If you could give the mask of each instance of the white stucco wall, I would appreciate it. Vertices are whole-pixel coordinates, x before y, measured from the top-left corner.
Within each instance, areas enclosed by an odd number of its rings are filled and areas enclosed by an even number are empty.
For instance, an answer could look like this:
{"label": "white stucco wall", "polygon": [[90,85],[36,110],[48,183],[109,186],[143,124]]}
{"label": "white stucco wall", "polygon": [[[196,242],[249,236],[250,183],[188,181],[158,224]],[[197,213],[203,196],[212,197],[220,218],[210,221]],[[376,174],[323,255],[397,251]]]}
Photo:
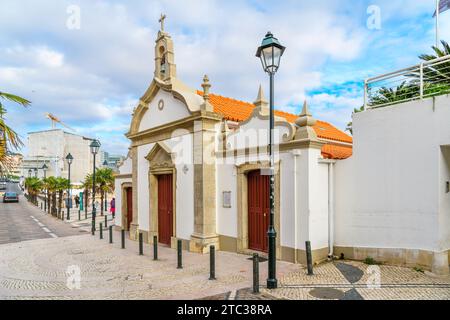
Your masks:
{"label": "white stucco wall", "polygon": [[[247,123],[241,126],[240,126],[239,130],[228,135],[227,141],[229,149],[244,149],[249,147],[262,146],[267,146],[269,142],[269,137],[267,128],[268,120],[262,120],[256,117],[254,117]],[[274,131],[274,143],[277,144],[281,142],[284,136],[289,135],[289,128],[285,126],[280,125],[276,125]]]}
{"label": "white stucco wall", "polygon": [[[194,224],[194,207],[193,176],[194,172],[192,162],[192,148],[193,138],[192,134],[187,134],[182,136],[161,141],[169,148],[170,152],[175,154],[176,176],[177,185],[176,190],[176,223],[177,237],[183,239],[189,240],[193,232]],[[152,143],[138,147],[138,210],[139,214],[138,217],[139,229],[149,231],[150,227],[150,214],[149,181],[148,177],[149,171],[149,161],[145,158],[156,144]],[[187,170],[183,170],[186,165]]]}
{"label": "white stucco wall", "polygon": [[[174,98],[171,93],[160,90],[149,105],[148,111],[144,114],[139,127],[139,131],[142,131],[188,117],[190,114],[186,106],[180,101]],[[164,108],[161,110],[157,107],[160,100],[164,100]]]}
{"label": "white stucco wall", "polygon": [[115,205],[116,209],[115,218],[115,225],[121,227],[123,227],[122,222],[123,213],[122,212],[122,204],[124,200],[123,198],[122,200],[122,185],[125,183],[132,183],[132,179],[130,178],[116,178],[115,181]]}
{"label": "white stucco wall", "polygon": [[450,144],[441,148],[442,152],[440,158],[440,182],[439,180],[440,196],[439,203],[440,207],[439,230],[439,241],[438,248],[441,250],[445,250],[450,249],[450,192],[447,192],[446,188],[446,184],[450,179]]}
{"label": "white stucco wall", "polygon": [[[305,241],[310,239],[313,249],[319,249],[328,246],[328,164],[319,164],[320,150],[316,149],[304,149],[280,153],[280,228],[277,232],[280,239],[281,246],[290,248],[305,249]],[[225,163],[218,165],[217,187],[217,226],[219,234],[237,238],[237,191],[237,171],[236,166],[258,160],[267,160],[267,155],[260,157],[256,156],[229,158],[219,163]],[[232,197],[231,208],[223,208],[222,201],[223,191],[232,191]]]}
{"label": "white stucco wall", "polygon": [[441,212],[448,205],[438,201],[443,195],[442,180],[439,176],[444,173],[439,169],[441,146],[450,144],[450,96],[442,96],[437,98],[411,102],[372,110],[356,114],[353,119],[354,141],[353,158],[337,162],[336,169],[335,199],[336,205],[335,228],[336,240],[335,244],[340,246],[437,250],[449,249],[448,232],[449,224],[443,225],[438,223],[448,218],[449,212]]}
{"label": "white stucco wall", "polygon": [[149,153],[155,144],[151,143],[152,144],[143,145],[138,147],[137,150],[138,159],[137,160],[138,167],[137,169],[138,181],[137,185],[138,199],[137,207],[138,211],[138,218],[139,230],[150,231],[149,212],[150,199],[149,196],[149,162],[145,158]]}
{"label": "white stucco wall", "polygon": [[[217,193],[216,197],[217,201],[216,205],[217,211],[217,232],[218,234],[236,238],[237,236],[237,171],[234,164],[224,164],[226,163],[217,165]],[[231,208],[223,208],[223,191],[231,191]]]}

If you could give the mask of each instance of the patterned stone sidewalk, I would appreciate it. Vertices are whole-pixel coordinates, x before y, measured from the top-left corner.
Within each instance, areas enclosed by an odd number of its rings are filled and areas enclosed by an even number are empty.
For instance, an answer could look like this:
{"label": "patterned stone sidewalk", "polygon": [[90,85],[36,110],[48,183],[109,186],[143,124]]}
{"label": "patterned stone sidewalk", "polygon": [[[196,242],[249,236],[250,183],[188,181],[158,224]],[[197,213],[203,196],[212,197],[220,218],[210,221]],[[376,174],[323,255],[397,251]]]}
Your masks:
{"label": "patterned stone sidewalk", "polygon": [[[349,261],[338,261],[322,264],[315,267],[313,276],[307,276],[306,271],[302,266],[278,262],[277,271],[279,282],[279,289],[269,291],[262,287],[261,294],[256,295],[251,292],[252,262],[247,256],[232,253],[218,252],[217,257],[216,281],[209,281],[209,256],[183,252],[183,270],[176,269],[176,251],[166,247],[159,247],[159,261],[152,261],[151,246],[144,244],[144,256],[138,256],[138,246],[137,242],[126,240],[126,250],[120,249],[120,233],[114,231],[114,243],[109,245],[106,232],[104,240],[88,235],[74,236],[55,239],[43,239],[24,242],[0,245],[0,299],[203,299],[240,300],[295,299],[353,299],[450,299],[450,277],[439,277],[411,269],[384,265],[378,266],[369,266],[359,262]],[[267,263],[260,263],[260,283],[264,285],[267,272]],[[74,288],[76,282],[71,282],[78,269],[80,276],[80,288]]]}
{"label": "patterned stone sidewalk", "polygon": [[279,299],[310,300],[330,299],[343,300],[450,300],[450,276],[438,276],[410,268],[384,265],[369,266],[361,262],[351,261],[335,261],[322,264],[315,267],[313,276],[308,276],[305,268],[281,276],[279,288],[274,290],[261,289],[265,293],[269,293]]}
{"label": "patterned stone sidewalk", "polygon": [[[138,256],[138,246],[137,242],[126,240],[126,250],[120,249],[120,233],[114,231],[114,244],[109,244],[107,238],[100,240],[97,236],[85,235],[55,239],[45,239],[5,245],[0,245],[0,299],[197,299],[214,296],[229,292],[237,292],[241,289],[251,287],[252,263],[247,256],[217,251],[216,268],[217,281],[209,281],[209,255],[200,255],[183,251],[183,269],[176,269],[176,251],[166,247],[159,247],[159,261],[153,261],[150,245],[144,245],[144,256]],[[294,271],[296,266],[286,263],[279,263],[278,268],[280,274]],[[75,288],[77,283],[69,280],[74,278],[77,269],[80,274],[80,289]],[[266,262],[261,267],[261,283],[266,275]]]}

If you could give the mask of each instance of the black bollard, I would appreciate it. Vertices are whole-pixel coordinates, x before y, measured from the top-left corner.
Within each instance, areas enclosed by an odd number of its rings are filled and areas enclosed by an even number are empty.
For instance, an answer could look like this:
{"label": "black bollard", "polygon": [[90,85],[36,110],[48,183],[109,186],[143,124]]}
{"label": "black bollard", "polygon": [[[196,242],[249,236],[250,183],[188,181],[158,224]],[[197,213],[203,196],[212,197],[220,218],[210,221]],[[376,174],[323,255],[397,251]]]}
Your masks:
{"label": "black bollard", "polygon": [[259,294],[259,255],[256,253],[254,253],[253,256],[253,293],[257,294],[258,292]]}
{"label": "black bollard", "polygon": [[100,224],[100,228],[99,226],[100,230],[99,229],[100,232],[100,239],[103,239],[103,227],[101,222]]}
{"label": "black bollard", "polygon": [[139,255],[141,255],[142,257],[143,253],[143,234],[141,233],[139,233]]}
{"label": "black bollard", "polygon": [[181,240],[177,240],[177,269],[182,269],[182,242]]}
{"label": "black bollard", "polygon": [[81,213],[79,208],[78,213],[78,219],[80,222],[81,218]]}
{"label": "black bollard", "polygon": [[113,233],[112,226],[109,226],[109,243],[112,244],[113,242]]}
{"label": "black bollard", "polygon": [[306,251],[307,265],[308,275],[313,275],[312,257],[311,250],[311,245],[310,241],[306,241],[305,243],[306,247]]}
{"label": "black bollard", "polygon": [[87,214],[87,209],[84,210],[85,214],[85,219],[87,220],[88,219]]}
{"label": "black bollard", "polygon": [[108,222],[107,217],[107,215],[105,215],[105,228],[109,227],[107,225],[107,220]]}
{"label": "black bollard", "polygon": [[121,248],[124,249],[125,249],[125,231],[123,228],[121,231]]}
{"label": "black bollard", "polygon": [[211,246],[210,247],[210,275],[209,280],[216,280],[215,273],[215,246],[213,245]]}
{"label": "black bollard", "polygon": [[154,236],[153,239],[153,256],[154,254],[153,260],[158,260],[158,249],[157,236]]}
{"label": "black bollard", "polygon": [[93,220],[91,224],[91,229],[92,235],[95,235],[95,227],[94,226],[95,222]]}

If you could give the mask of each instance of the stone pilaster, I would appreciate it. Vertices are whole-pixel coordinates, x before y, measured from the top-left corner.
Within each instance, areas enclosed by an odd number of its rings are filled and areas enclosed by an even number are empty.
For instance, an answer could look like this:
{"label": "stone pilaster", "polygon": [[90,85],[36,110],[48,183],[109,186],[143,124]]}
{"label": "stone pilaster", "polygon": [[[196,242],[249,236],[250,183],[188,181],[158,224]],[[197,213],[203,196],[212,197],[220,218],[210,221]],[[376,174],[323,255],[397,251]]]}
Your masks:
{"label": "stone pilaster", "polygon": [[209,112],[201,111],[202,116],[194,125],[194,145],[193,147],[194,163],[194,232],[192,235],[189,247],[191,252],[205,253],[209,252],[209,246],[214,245],[219,250],[219,237],[216,230],[216,160],[215,155],[216,133],[215,126],[222,120],[217,115]]}
{"label": "stone pilaster", "polygon": [[139,229],[138,220],[138,156],[137,147],[133,146],[130,151],[132,160],[132,194],[133,208],[132,213],[133,211],[133,217],[132,221],[130,225],[130,230],[129,235],[131,240],[137,240],[137,233]]}

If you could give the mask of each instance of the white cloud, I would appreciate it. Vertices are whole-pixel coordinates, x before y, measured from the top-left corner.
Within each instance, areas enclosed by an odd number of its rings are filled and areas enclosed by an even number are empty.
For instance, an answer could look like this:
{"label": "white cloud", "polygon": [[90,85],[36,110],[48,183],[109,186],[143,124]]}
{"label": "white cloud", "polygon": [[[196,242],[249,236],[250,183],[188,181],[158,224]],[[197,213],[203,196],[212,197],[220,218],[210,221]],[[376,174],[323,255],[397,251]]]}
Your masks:
{"label": "white cloud", "polygon": [[[120,2],[112,0],[77,0],[81,10],[81,30],[70,30],[66,28],[67,8],[74,1],[26,0],[19,1],[3,0],[0,15],[0,28],[2,35],[0,42],[0,89],[23,95],[33,101],[33,106],[26,112],[11,110],[10,119],[21,131],[22,135],[31,128],[45,128],[50,124],[42,115],[46,112],[54,113],[70,125],[94,133],[111,131],[115,145],[123,147],[127,142],[119,131],[126,132],[132,109],[149,84],[153,75],[154,42],[159,26],[157,21],[161,11],[167,15],[166,28],[174,40],[178,77],[191,86],[199,89],[204,73],[210,76],[213,92],[253,102],[260,82],[268,90],[268,79],[254,53],[266,31],[271,30],[287,48],[280,70],[276,77],[276,105],[287,111],[297,112],[308,91],[335,82],[345,82],[348,76],[363,76],[364,72],[355,69],[352,62],[371,50],[399,50],[394,42],[389,48],[373,48],[372,42],[388,43],[389,39],[379,39],[366,29],[364,19],[369,1],[323,0],[319,2],[301,1],[227,1],[211,0],[171,1],[173,0]],[[330,94],[311,97],[311,105],[317,116],[341,126],[357,102],[358,96]],[[428,10],[430,6],[422,2],[380,0],[383,22],[416,15]],[[335,68],[329,71],[323,67],[331,64],[350,64],[344,73]]]}

